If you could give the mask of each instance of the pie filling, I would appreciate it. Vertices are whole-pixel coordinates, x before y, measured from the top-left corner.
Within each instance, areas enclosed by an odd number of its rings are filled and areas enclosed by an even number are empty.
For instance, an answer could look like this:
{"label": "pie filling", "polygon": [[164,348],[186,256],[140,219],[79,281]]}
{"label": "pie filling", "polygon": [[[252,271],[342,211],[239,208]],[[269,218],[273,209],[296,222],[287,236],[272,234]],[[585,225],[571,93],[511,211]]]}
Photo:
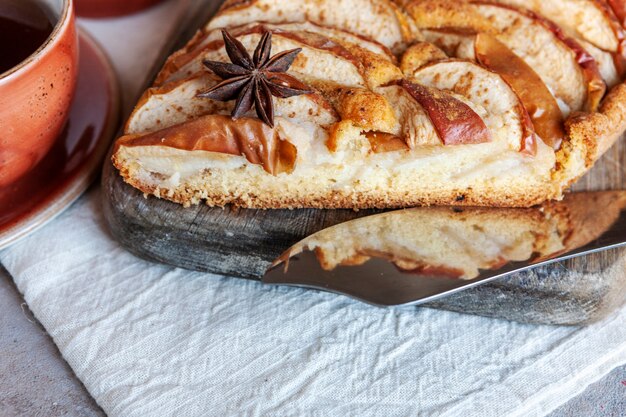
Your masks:
{"label": "pie filling", "polygon": [[[512,149],[506,141],[499,140],[484,143],[453,146],[433,145],[419,146],[409,149],[405,142],[400,143],[397,136],[386,133],[369,132],[364,134],[355,128],[351,147],[330,151],[326,145],[329,135],[327,130],[312,123],[276,118],[276,129],[270,129],[255,119],[245,119],[234,122],[227,116],[209,116],[207,125],[220,127],[195,134],[194,129],[204,124],[194,121],[188,132],[182,133],[179,125],[172,129],[173,134],[163,135],[164,131],[138,136],[128,136],[118,141],[118,152],[125,159],[138,161],[138,170],[143,173],[142,182],[167,188],[175,188],[190,179],[200,177],[206,173],[233,172],[244,169],[262,177],[263,171],[273,174],[268,181],[285,182],[312,179],[333,189],[360,188],[364,176],[380,178],[380,187],[388,187],[395,181],[429,181],[433,178],[463,187],[471,187],[475,182],[498,184],[514,183],[532,178],[539,182],[549,183],[556,160],[554,150],[539,140],[534,157]],[[273,156],[268,156],[267,150],[273,151]],[[221,141],[212,142],[215,137]]]}
{"label": "pie filling", "polygon": [[395,264],[397,268],[407,273],[448,279],[472,279],[477,277],[481,270],[497,269],[509,262],[527,261],[535,256],[547,256],[563,250],[565,238],[559,229],[560,216],[540,209],[521,210],[513,215],[504,216],[495,209],[468,209],[461,212],[456,212],[447,208],[431,207],[392,212],[341,224],[319,232],[300,242],[280,258],[284,262],[306,250],[314,252],[324,270],[333,270],[340,266],[362,265],[372,259],[383,259]]}

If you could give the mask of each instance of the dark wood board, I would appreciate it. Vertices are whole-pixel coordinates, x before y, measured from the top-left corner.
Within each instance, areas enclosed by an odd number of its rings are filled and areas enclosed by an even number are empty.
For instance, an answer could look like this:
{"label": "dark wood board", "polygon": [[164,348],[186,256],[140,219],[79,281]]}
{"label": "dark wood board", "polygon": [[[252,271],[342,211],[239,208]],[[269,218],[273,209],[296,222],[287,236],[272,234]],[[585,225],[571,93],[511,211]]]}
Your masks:
{"label": "dark wood board", "polygon": [[[125,184],[110,163],[106,163],[103,175],[104,212],[112,234],[129,251],[145,259],[193,270],[250,279],[259,279],[272,261],[286,249],[301,239],[324,228],[352,219],[374,213],[373,211],[327,210],[255,210],[231,208],[212,208],[202,205],[185,208],[173,203],[153,197],[146,198],[142,193]],[[599,320],[624,303],[626,292],[626,253],[622,248],[568,261],[522,273],[451,296],[428,306],[442,309],[532,323],[559,324],[583,324]],[[621,145],[609,152],[602,164],[589,175],[599,175],[621,149]],[[590,189],[610,189],[609,183],[594,182],[590,177],[582,182]]]}
{"label": "dark wood board", "polygon": [[[211,208],[203,205],[186,208],[170,202],[152,197],[145,198],[143,194],[123,182],[108,159],[104,165],[102,181],[104,213],[112,234],[123,246],[136,255],[145,259],[193,270],[250,279],[259,279],[273,260],[294,243],[317,231],[342,222],[374,213],[374,211],[328,210],[255,210],[231,208]],[[618,249],[568,261],[522,273],[451,296],[427,306],[443,309],[525,322],[553,324],[583,324],[599,320],[626,301],[626,250]],[[611,190],[626,189],[626,154],[621,140],[602,159],[592,171],[576,185],[575,190]],[[209,16],[197,16],[181,36],[181,40],[189,39],[193,32]]]}

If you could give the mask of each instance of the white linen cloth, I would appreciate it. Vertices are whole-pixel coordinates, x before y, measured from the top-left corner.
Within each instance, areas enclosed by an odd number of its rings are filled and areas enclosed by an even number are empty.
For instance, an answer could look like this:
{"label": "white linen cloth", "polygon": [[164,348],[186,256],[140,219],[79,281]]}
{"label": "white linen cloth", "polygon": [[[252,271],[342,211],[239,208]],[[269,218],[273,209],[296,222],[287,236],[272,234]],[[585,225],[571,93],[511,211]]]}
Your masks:
{"label": "white linen cloth", "polygon": [[626,360],[626,307],[603,322],[584,328],[534,326],[428,309],[403,311],[372,308],[338,296],[304,290],[267,287],[257,283],[190,272],[147,263],[128,254],[109,237],[100,210],[100,192],[95,189],[49,226],[0,254],[1,261],[11,273],[36,317],[40,320],[87,389],[110,417],[185,416],[540,416],[550,412]]}
{"label": "white linen cloth", "polygon": [[[584,328],[535,326],[427,309],[407,310],[377,309],[334,295],[297,289],[267,287],[258,283],[191,272],[147,263],[125,252],[107,233],[101,212],[99,189],[93,190],[52,223],[30,237],[0,253],[0,261],[6,266],[36,317],[41,321],[78,377],[109,416],[430,416],[541,416],[547,414],[626,361],[626,307],[600,323]],[[158,16],[169,16],[175,8],[172,1],[144,15],[112,22],[89,22],[88,27],[104,42],[115,61],[128,89],[143,69],[142,64],[168,33],[162,25],[155,31]],[[141,28],[143,36],[127,28]]]}

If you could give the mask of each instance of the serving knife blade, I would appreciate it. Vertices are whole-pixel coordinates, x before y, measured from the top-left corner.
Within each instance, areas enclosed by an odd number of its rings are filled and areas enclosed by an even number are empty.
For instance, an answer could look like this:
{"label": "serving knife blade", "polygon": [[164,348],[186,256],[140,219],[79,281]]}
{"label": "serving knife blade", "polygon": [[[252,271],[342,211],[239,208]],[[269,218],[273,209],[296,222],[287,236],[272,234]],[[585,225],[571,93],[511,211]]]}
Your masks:
{"label": "serving knife blade", "polygon": [[626,245],[626,191],[572,193],[560,202],[551,202],[529,209],[431,207],[394,211],[353,220],[315,233],[288,249],[268,270],[262,280],[266,284],[304,287],[345,295],[376,306],[411,306],[429,302],[519,272],[565,260]]}

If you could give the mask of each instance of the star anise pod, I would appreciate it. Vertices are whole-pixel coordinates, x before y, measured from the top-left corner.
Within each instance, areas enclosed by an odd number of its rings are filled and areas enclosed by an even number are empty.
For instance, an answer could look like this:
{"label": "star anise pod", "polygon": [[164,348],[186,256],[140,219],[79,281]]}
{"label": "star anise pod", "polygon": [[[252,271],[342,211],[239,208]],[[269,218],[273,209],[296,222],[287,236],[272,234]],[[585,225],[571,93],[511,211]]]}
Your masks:
{"label": "star anise pod", "polygon": [[240,41],[229,34],[226,30],[222,30],[226,51],[232,63],[204,60],[203,65],[224,80],[220,83],[206,91],[199,93],[198,96],[218,101],[224,101],[237,100],[231,116],[236,119],[241,117],[254,107],[259,118],[270,127],[274,127],[274,119],[273,96],[283,98],[312,93],[310,89],[300,81],[286,73],[300,52],[302,48],[281,52],[270,58],[272,33],[267,30],[263,35],[252,57]]}

